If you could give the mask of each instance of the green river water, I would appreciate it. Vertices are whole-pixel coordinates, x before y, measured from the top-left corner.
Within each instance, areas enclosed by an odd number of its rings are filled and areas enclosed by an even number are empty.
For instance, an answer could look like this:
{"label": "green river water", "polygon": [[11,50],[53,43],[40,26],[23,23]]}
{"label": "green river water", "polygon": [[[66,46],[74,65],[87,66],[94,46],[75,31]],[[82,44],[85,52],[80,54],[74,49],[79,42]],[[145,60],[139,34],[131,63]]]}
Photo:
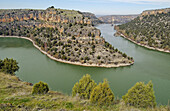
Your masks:
{"label": "green river water", "polygon": [[16,74],[21,80],[33,83],[39,82],[40,80],[46,82],[49,86],[51,90],[61,91],[62,92],[71,95],[71,90],[74,85],[83,75],[88,73],[97,83],[101,82],[105,78],[107,78],[110,84],[110,86],[114,93],[116,97],[122,98],[120,97],[127,93],[128,89],[132,87],[136,82],[142,81],[146,83],[151,80],[153,81],[157,104],[168,104],[168,100],[170,100],[170,54],[165,53],[151,50],[144,48],[133,43],[121,37],[115,37],[112,35],[116,32],[111,25],[107,24],[103,24],[96,27],[101,30],[103,37],[116,48],[123,52],[127,53],[127,55],[132,56],[135,61],[134,65],[125,67],[113,68],[104,68],[86,67],[67,64],[54,61],[49,58],[34,47],[30,41],[24,39],[12,38],[0,38],[0,59],[7,58],[5,57],[16,59],[19,63],[20,69]]}

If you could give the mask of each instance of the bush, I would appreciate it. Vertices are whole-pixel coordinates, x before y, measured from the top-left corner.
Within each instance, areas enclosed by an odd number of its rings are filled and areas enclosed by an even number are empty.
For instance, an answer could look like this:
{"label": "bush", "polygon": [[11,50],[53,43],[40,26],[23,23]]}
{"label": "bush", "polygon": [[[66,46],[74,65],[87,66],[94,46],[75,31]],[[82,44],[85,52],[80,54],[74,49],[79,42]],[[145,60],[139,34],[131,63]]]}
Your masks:
{"label": "bush", "polygon": [[97,104],[97,105],[101,106],[105,105],[109,105],[113,104],[114,100],[114,95],[112,91],[109,87],[108,81],[105,79],[103,83],[99,83],[99,85],[94,88],[91,94],[90,99],[91,103]]}
{"label": "bush", "polygon": [[125,102],[128,105],[132,106],[145,108],[148,107],[155,107],[156,105],[155,97],[153,89],[153,85],[151,81],[149,83],[145,85],[143,82],[139,82],[135,84],[132,88],[128,90],[128,93],[124,96],[122,98]]}
{"label": "bush", "polygon": [[19,69],[18,62],[17,64],[16,60],[5,58],[7,59],[1,60],[0,61],[0,72],[3,72],[9,74],[14,75],[16,71],[20,70]]}
{"label": "bush", "polygon": [[97,58],[98,59],[102,58],[98,55]]}
{"label": "bush", "polygon": [[49,90],[49,88],[47,84],[41,81],[38,83],[36,83],[33,87],[32,94],[46,94]]}
{"label": "bush", "polygon": [[72,36],[72,39],[75,40],[76,39],[75,36]]}
{"label": "bush", "polygon": [[72,23],[71,24],[70,22],[69,27],[72,27]]}
{"label": "bush", "polygon": [[118,49],[116,47],[115,51],[118,52]]}
{"label": "bush", "polygon": [[71,102],[67,102],[66,104],[66,108],[73,108],[74,106]]}
{"label": "bush", "polygon": [[124,53],[121,55],[126,58],[128,56]]}
{"label": "bush", "polygon": [[89,99],[90,97],[90,95],[92,91],[96,86],[97,85],[94,81],[94,80],[91,79],[90,75],[86,74],[86,75],[82,77],[79,81],[79,82],[76,83],[72,89],[72,96],[76,96],[78,94],[81,98],[85,99]]}

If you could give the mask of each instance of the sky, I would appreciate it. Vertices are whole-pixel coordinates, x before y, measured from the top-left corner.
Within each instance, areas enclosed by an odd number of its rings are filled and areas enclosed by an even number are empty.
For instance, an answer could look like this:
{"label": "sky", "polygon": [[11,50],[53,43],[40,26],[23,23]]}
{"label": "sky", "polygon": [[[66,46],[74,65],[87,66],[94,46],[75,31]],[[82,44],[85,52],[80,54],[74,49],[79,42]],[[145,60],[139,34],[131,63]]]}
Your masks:
{"label": "sky", "polygon": [[142,11],[146,10],[155,9],[166,8],[170,8],[170,0],[0,0],[0,9],[41,9],[45,9],[51,6],[54,6],[55,8],[77,10],[85,12],[91,12],[97,15],[121,15],[134,14],[138,14],[142,13]]}

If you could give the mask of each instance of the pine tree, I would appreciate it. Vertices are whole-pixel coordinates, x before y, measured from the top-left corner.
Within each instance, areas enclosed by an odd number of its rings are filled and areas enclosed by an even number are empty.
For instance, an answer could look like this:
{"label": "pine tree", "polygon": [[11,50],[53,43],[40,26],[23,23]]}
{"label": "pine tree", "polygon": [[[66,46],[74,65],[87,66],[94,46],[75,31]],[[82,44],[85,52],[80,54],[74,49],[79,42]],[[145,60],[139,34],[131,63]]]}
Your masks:
{"label": "pine tree", "polygon": [[17,62],[16,61],[16,60],[5,58],[7,59],[1,60],[0,61],[0,71],[5,73],[8,74],[14,75],[15,72],[19,70],[19,67]]}
{"label": "pine tree", "polygon": [[97,104],[97,105],[101,106],[105,105],[109,105],[113,104],[114,100],[114,95],[112,91],[109,87],[108,81],[105,79],[103,83],[99,83],[99,85],[95,87],[91,94],[90,99],[91,103]]}
{"label": "pine tree", "polygon": [[86,75],[82,77],[79,81],[79,82],[76,83],[72,89],[72,96],[76,96],[78,94],[81,98],[85,99],[89,99],[90,97],[90,95],[92,91],[96,86],[97,85],[94,81],[94,80],[91,79],[90,75],[86,74]]}
{"label": "pine tree", "polygon": [[139,82],[135,84],[132,88],[128,90],[128,93],[124,96],[122,97],[126,104],[132,106],[145,108],[148,107],[155,107],[156,105],[155,97],[153,89],[153,85],[151,81],[149,83],[145,85],[143,82]]}
{"label": "pine tree", "polygon": [[40,82],[35,84],[33,87],[32,94],[45,94],[49,91],[49,87],[48,87],[47,83],[45,83],[41,81]]}

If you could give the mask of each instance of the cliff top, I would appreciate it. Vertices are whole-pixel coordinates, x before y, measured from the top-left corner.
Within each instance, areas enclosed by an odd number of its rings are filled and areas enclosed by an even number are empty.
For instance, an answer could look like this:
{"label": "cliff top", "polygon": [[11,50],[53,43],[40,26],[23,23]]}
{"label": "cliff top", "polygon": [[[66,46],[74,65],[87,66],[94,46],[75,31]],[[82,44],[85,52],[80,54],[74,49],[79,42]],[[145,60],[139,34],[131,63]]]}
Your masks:
{"label": "cliff top", "polygon": [[150,10],[146,10],[141,13],[141,16],[150,15],[152,15],[160,13],[166,13],[170,12],[170,8],[163,8],[165,9],[160,9]]}

